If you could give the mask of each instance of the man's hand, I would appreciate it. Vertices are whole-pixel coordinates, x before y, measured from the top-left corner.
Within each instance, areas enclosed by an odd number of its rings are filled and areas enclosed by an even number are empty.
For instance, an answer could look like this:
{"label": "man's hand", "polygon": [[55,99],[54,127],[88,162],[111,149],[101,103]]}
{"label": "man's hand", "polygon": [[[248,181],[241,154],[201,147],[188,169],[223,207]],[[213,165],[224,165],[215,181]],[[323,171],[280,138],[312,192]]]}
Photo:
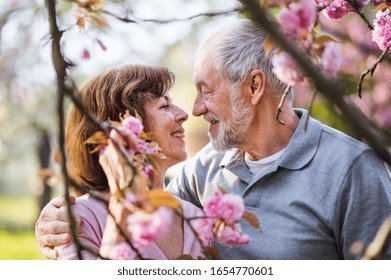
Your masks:
{"label": "man's hand", "polygon": [[[35,233],[38,243],[40,252],[48,259],[58,259],[58,254],[54,247],[67,244],[67,243],[71,242],[71,236],[68,215],[66,205],[66,201],[64,196],[58,196],[60,197],[53,198],[42,210],[35,226]],[[77,230],[80,230],[81,220],[77,217],[75,217],[77,228]],[[75,204],[75,197],[71,196],[71,204]]]}

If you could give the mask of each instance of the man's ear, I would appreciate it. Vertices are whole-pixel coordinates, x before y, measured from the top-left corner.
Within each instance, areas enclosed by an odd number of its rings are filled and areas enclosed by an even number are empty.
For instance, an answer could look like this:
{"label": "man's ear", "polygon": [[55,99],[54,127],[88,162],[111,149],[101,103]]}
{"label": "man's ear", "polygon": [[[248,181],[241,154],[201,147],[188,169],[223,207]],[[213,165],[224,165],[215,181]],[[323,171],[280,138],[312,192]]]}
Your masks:
{"label": "man's ear", "polygon": [[256,105],[259,101],[263,95],[265,91],[266,82],[265,79],[265,75],[263,71],[259,70],[252,70],[250,74],[251,100],[252,105]]}

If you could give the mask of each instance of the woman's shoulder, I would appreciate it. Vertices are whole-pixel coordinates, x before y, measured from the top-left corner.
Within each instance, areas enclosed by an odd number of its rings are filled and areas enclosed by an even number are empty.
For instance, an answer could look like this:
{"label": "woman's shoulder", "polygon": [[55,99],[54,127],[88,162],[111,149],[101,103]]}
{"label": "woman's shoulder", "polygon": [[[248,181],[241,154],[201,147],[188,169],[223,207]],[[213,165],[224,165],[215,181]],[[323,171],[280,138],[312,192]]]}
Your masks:
{"label": "woman's shoulder", "polygon": [[181,206],[183,213],[184,216],[187,217],[191,217],[199,215],[203,215],[203,210],[192,203],[187,201],[180,198],[177,198]]}
{"label": "woman's shoulder", "polygon": [[73,212],[80,217],[83,223],[87,223],[91,227],[95,228],[98,227],[103,233],[103,229],[106,223],[107,213],[107,203],[97,198],[98,197],[104,196],[106,195],[105,191],[97,194],[99,196],[93,195],[88,193],[76,198],[75,203],[72,207]]}

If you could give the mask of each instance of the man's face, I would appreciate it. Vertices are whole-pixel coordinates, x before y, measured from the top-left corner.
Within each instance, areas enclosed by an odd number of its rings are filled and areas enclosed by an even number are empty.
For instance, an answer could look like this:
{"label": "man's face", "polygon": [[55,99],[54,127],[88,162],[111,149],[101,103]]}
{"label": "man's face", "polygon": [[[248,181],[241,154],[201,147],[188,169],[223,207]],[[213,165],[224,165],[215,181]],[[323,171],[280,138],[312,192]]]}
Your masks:
{"label": "man's face", "polygon": [[[247,122],[248,116],[237,112],[242,109],[231,103],[232,85],[230,81],[222,78],[217,72],[211,55],[211,51],[207,49],[198,51],[194,67],[193,80],[197,90],[197,94],[193,109],[193,116],[204,116],[204,119],[209,123],[208,134],[214,146],[217,150],[227,150],[233,148],[237,148],[242,141],[244,134],[248,128]],[[246,120],[244,124],[242,118]]]}

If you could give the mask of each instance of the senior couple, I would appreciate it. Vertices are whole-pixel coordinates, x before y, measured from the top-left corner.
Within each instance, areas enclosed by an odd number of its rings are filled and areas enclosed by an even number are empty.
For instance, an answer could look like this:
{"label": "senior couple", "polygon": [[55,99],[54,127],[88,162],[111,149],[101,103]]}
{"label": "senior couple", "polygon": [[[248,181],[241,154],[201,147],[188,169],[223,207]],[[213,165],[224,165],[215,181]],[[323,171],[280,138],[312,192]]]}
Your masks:
{"label": "senior couple", "polygon": [[[160,168],[151,180],[155,188],[164,188],[178,199],[182,213],[192,215],[202,214],[203,205],[219,186],[243,198],[246,210],[255,215],[261,223],[261,232],[244,222],[241,229],[253,239],[249,244],[235,248],[216,245],[222,259],[356,259],[360,257],[352,253],[351,248],[355,241],[370,244],[384,220],[391,215],[391,181],[383,162],[368,146],[310,117],[305,110],[292,108],[292,96],[283,104],[281,117],[284,126],[275,120],[275,113],[286,86],[272,74],[271,55],[266,55],[263,48],[266,37],[262,30],[248,20],[241,20],[220,30],[205,40],[196,51],[193,79],[197,92],[192,112],[194,116],[202,116],[209,123],[208,134],[211,142],[185,163],[182,169],[166,188],[163,183],[166,169],[186,159],[183,124],[189,116],[173,103],[168,94],[175,78],[166,68],[135,65],[115,69],[100,75],[89,81],[81,91],[80,97],[90,111],[102,121],[109,119],[115,120],[126,110],[138,112],[145,122],[145,130],[156,134],[163,152],[167,157],[158,161]],[[123,177],[123,168],[119,162],[117,150],[111,144],[102,157],[89,153],[83,142],[99,129],[89,122],[75,107],[69,113],[66,130],[70,173],[91,189],[109,193]],[[99,252],[102,257],[109,257],[109,249],[122,240],[115,226],[115,216],[108,216],[107,208],[87,194],[78,197],[72,207],[81,222],[78,236],[85,249],[82,258],[97,258],[92,252]],[[71,259],[77,256],[70,237],[64,199],[60,197],[54,199],[43,209],[36,225],[36,233],[41,252],[49,259]],[[169,231],[155,242],[142,249],[148,259],[171,259],[186,253],[196,258],[202,255],[200,243],[180,217],[176,216]],[[381,257],[391,259],[391,244],[387,243]],[[114,213],[121,211],[111,199],[110,206]],[[120,135],[112,135],[122,142]]]}

